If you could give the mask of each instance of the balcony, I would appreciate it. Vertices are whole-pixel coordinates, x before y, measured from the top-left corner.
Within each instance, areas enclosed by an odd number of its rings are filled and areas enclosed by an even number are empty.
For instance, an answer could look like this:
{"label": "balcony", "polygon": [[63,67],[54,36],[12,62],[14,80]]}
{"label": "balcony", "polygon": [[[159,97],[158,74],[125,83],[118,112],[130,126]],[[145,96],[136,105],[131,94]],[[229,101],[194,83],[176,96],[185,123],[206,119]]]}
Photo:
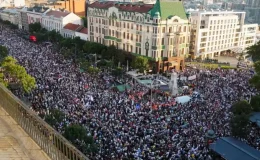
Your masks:
{"label": "balcony", "polygon": [[118,42],[122,42],[122,40],[115,37],[109,36],[104,36],[104,39],[109,40],[113,40]]}

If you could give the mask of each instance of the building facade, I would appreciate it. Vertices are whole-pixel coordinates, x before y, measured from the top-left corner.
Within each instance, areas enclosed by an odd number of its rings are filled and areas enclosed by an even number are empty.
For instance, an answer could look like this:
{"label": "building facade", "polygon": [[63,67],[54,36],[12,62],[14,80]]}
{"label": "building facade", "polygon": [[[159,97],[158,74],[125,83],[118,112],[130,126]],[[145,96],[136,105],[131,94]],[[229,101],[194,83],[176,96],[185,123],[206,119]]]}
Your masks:
{"label": "building facade", "polygon": [[39,7],[35,6],[37,7],[27,8],[27,10],[26,11],[28,20],[28,24],[35,23],[37,22],[42,23],[42,16],[47,13],[47,12],[51,10],[50,8],[44,7]]}
{"label": "building facade", "polygon": [[69,38],[73,38],[78,37],[83,40],[87,41],[88,39],[88,29],[81,25],[74,24],[70,23],[66,24],[68,25],[65,25],[61,31],[61,35],[64,37]]}
{"label": "building facade", "polygon": [[1,11],[0,14],[0,18],[4,21],[8,21],[12,23],[13,24],[18,25],[18,19],[19,11],[18,13],[17,9],[5,9]]}
{"label": "building facade", "polygon": [[[124,50],[130,53],[136,54],[153,58],[159,62],[157,66],[159,70],[164,70],[172,68],[181,69],[184,64],[184,58],[187,53],[189,53],[189,39],[190,27],[182,2],[178,1],[161,1],[157,0],[155,4],[144,4],[140,3],[136,4],[132,3],[122,3],[109,1],[103,2],[95,2],[89,5],[88,10],[88,30],[89,40],[95,42],[103,44],[107,46],[113,45],[120,49]],[[163,58],[167,64],[167,68],[161,64]]]}
{"label": "building facade", "polygon": [[196,57],[200,57],[203,59],[207,57],[212,58],[221,54],[225,54],[231,51],[238,53],[244,52],[246,48],[254,44],[256,40],[256,33],[258,26],[257,24],[244,24],[245,18],[245,12],[221,11],[192,11],[189,19],[192,26],[191,37],[191,46],[190,51],[192,55]]}
{"label": "building facade", "polygon": [[48,5],[51,7],[57,9],[63,9],[68,10],[68,11],[73,13],[81,17],[83,16],[84,18],[86,15],[86,0],[67,0],[65,1],[56,1],[55,3]]}
{"label": "building facade", "polygon": [[72,13],[65,11],[61,11],[49,10],[49,11],[45,13],[42,15],[42,19],[41,23],[44,28],[50,31],[53,30],[60,32],[61,30],[66,24],[71,23],[81,25],[83,24],[82,19],[73,13]]}
{"label": "building facade", "polygon": [[28,18],[26,10],[27,12],[27,8],[25,7],[23,8],[18,10],[18,25],[19,29],[27,30],[28,31],[29,29]]}

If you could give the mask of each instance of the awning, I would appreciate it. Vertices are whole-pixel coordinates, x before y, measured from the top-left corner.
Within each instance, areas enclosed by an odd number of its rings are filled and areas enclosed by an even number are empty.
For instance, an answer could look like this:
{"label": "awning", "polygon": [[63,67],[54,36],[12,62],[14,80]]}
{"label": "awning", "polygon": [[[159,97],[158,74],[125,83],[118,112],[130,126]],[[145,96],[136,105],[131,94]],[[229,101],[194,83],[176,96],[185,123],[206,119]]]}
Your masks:
{"label": "awning", "polygon": [[210,149],[211,149],[223,157],[224,159],[229,160],[259,160],[260,155],[260,151],[257,150],[243,142],[236,139],[232,137],[222,137],[215,142],[217,143],[210,144]]}
{"label": "awning", "polygon": [[117,90],[121,92],[126,91],[124,90],[129,89],[132,88],[128,85],[119,85],[115,87],[117,88]]}

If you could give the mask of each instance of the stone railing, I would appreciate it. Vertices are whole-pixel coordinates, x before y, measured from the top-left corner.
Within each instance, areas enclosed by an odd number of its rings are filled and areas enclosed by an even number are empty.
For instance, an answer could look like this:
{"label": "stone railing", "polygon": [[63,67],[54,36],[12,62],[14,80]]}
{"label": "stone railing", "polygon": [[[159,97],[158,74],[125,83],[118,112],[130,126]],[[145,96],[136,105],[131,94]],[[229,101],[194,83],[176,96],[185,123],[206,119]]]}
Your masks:
{"label": "stone railing", "polygon": [[23,129],[41,148],[52,160],[88,160],[88,158],[76,148],[67,140],[60,134],[45,122],[31,110],[20,100],[15,96],[6,88],[0,84],[0,105]]}

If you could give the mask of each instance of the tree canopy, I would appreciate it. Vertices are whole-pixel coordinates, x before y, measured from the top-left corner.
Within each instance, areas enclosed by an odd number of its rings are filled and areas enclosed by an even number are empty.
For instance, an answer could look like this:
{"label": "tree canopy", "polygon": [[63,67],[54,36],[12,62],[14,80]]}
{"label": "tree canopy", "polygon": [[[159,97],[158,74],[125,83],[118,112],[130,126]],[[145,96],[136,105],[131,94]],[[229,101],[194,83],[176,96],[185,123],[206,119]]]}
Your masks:
{"label": "tree canopy", "polygon": [[84,153],[87,154],[93,153],[97,152],[97,147],[94,142],[94,140],[92,136],[88,134],[87,130],[84,127],[77,124],[73,124],[65,128],[64,137],[70,141],[73,144],[80,150]]}
{"label": "tree canopy", "polygon": [[38,22],[34,23],[29,24],[29,32],[31,33],[40,32],[42,29],[41,24]]}
{"label": "tree canopy", "polygon": [[246,101],[239,101],[232,105],[232,111],[234,115],[240,115],[244,114],[248,115],[252,112],[252,108],[250,104]]}
{"label": "tree canopy", "polygon": [[65,117],[65,114],[61,111],[57,109],[51,109],[49,112],[49,114],[45,116],[44,120],[50,125],[55,128],[57,128],[60,124],[61,123],[62,123]]}
{"label": "tree canopy", "polygon": [[232,105],[232,112],[233,114],[230,121],[231,132],[234,137],[242,138],[246,138],[249,133],[249,118],[252,111],[252,108],[250,104],[246,101],[239,101]]}
{"label": "tree canopy", "polygon": [[258,95],[253,97],[252,96],[250,103],[254,112],[260,112],[260,96]]}
{"label": "tree canopy", "polygon": [[1,45],[0,46],[0,62],[6,57],[8,56],[8,51],[6,47]]}
{"label": "tree canopy", "polygon": [[249,83],[253,86],[258,89],[260,89],[260,61],[258,61],[254,63],[254,66],[256,74],[249,80]]}
{"label": "tree canopy", "polygon": [[249,129],[249,115],[248,115],[242,114],[244,115],[237,115],[233,116],[230,122],[231,132],[234,137],[242,138],[246,138],[250,130]]}
{"label": "tree canopy", "polygon": [[143,73],[144,71],[148,69],[149,65],[148,67],[148,59],[146,57],[140,56],[139,56],[135,57],[135,58],[132,65],[133,65],[133,67],[139,70],[139,72]]}
{"label": "tree canopy", "polygon": [[24,67],[20,66],[14,58],[10,56],[8,56],[4,58],[1,64],[2,69],[1,70],[3,79],[0,81],[4,81],[4,84],[6,84],[9,86],[11,83],[18,84],[22,87],[24,91],[28,93],[29,92],[36,87],[36,83],[35,78],[29,75],[26,71]]}
{"label": "tree canopy", "polygon": [[247,48],[247,54],[250,56],[252,56],[252,60],[255,62],[260,60],[260,54],[259,56],[260,50],[260,40],[259,42]]}

